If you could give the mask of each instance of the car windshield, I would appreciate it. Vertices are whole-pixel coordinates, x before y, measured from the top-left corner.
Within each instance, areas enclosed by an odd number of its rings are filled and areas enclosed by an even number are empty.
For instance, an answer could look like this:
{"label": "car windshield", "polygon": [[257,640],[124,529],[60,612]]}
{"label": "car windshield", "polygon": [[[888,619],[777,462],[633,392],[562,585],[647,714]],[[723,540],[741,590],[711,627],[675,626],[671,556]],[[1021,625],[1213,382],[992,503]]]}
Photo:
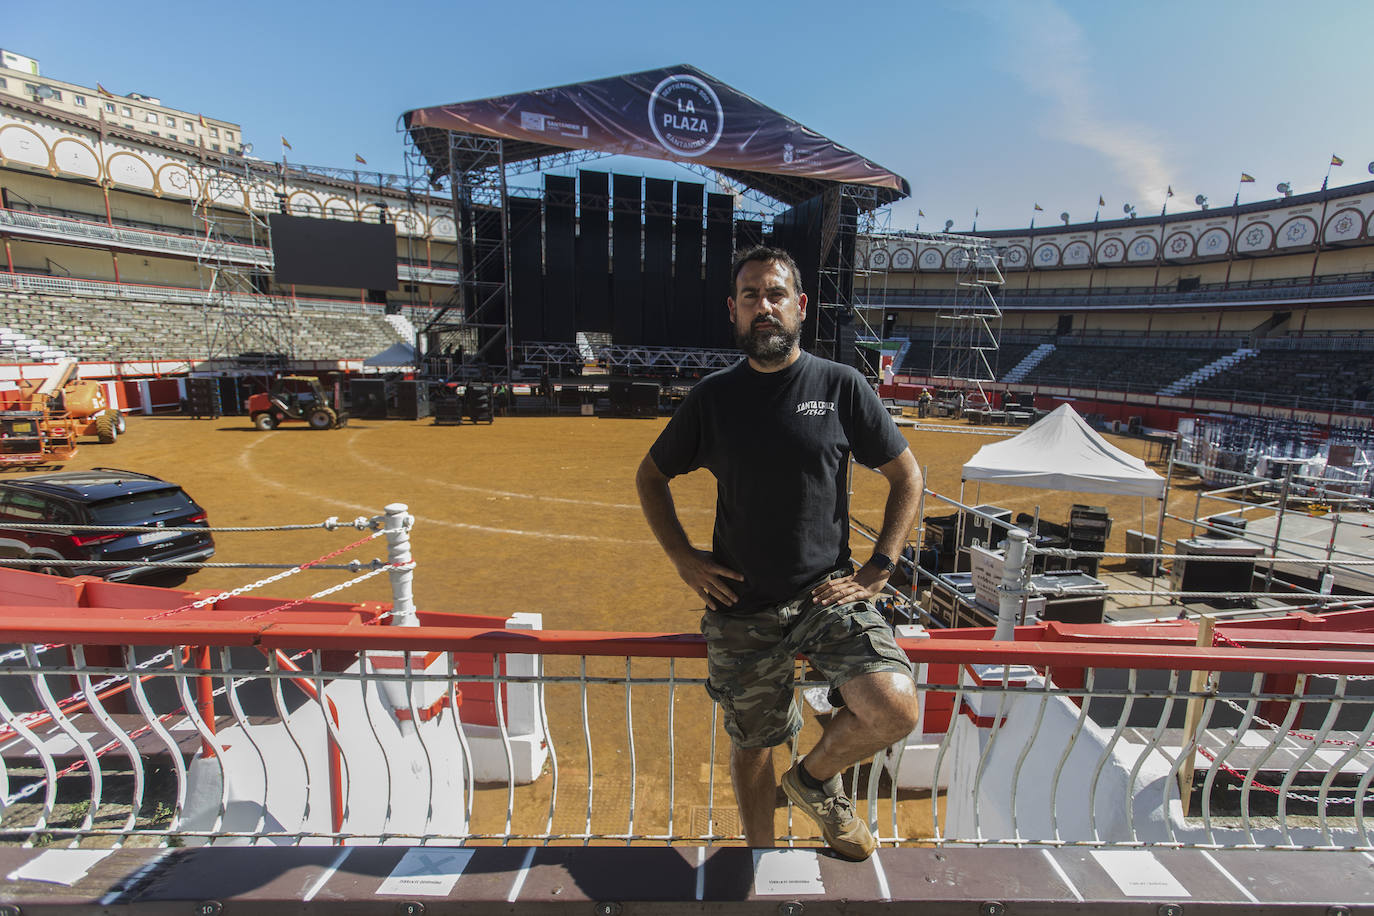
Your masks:
{"label": "car windshield", "polygon": [[194,511],[194,505],[180,489],[165,489],[125,495],[96,503],[91,506],[92,521],[100,524],[123,525],[137,525],[161,518]]}

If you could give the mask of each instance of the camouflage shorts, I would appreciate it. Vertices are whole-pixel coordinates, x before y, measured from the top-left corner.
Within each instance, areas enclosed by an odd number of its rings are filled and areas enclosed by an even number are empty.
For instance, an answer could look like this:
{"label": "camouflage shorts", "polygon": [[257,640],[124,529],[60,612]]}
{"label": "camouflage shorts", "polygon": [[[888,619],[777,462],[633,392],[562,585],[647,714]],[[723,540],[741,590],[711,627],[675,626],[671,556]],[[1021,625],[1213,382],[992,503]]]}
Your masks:
{"label": "camouflage shorts", "polygon": [[705,611],[700,628],[708,643],[708,693],[722,708],[727,733],[738,747],[771,747],[786,742],[801,729],[802,720],[793,695],[795,657],[802,654],[834,690],[856,676],[882,671],[912,673],[910,661],[897,645],[892,628],[870,601],[855,602],[816,609],[809,603],[809,586],[798,598],[747,615]]}

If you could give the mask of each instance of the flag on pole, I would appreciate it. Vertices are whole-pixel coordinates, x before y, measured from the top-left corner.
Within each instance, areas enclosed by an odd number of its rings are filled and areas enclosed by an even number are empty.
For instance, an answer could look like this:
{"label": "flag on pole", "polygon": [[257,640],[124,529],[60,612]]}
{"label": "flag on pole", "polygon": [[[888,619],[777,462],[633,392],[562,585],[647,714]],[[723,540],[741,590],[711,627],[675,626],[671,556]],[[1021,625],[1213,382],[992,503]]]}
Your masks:
{"label": "flag on pole", "polygon": [[1175,195],[1170,184],[1167,188],[1166,198],[1170,198]]}
{"label": "flag on pole", "polygon": [[198,114],[198,118],[200,126],[204,128],[208,127],[207,121],[202,114]]}
{"label": "flag on pole", "polygon": [[288,150],[292,149],[291,145],[284,136],[281,136],[281,144],[284,148]]}
{"label": "flag on pole", "polygon": [[355,154],[355,162],[366,165],[367,161],[359,154]]}
{"label": "flag on pole", "polygon": [[1331,157],[1330,164],[1333,166],[1343,166],[1343,159],[1333,154]]}
{"label": "flag on pole", "polygon": [[110,98],[114,98],[114,95],[97,82],[96,85],[99,94]]}
{"label": "flag on pole", "polygon": [[1036,202],[1033,206],[1034,211],[1039,211],[1043,212],[1043,208],[1037,203]]}
{"label": "flag on pole", "polygon": [[1241,175],[1240,180],[1242,183],[1253,182],[1257,179],[1247,173],[1242,172]]}
{"label": "flag on pole", "polygon": [[925,217],[924,211],[918,208],[918,216],[923,217]]}
{"label": "flag on pole", "polygon": [[1105,201],[1104,197],[1100,195],[1099,198],[1098,206],[1105,206]]}

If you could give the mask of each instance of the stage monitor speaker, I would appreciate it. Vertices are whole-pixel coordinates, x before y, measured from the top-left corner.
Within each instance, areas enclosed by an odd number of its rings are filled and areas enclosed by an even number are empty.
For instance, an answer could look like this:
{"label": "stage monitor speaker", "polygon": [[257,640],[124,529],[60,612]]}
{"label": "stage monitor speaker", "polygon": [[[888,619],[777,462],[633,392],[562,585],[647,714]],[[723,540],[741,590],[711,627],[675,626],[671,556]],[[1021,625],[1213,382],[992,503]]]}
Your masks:
{"label": "stage monitor speaker", "polygon": [[657,416],[660,393],[660,385],[656,382],[641,382],[631,383],[629,400],[631,416],[644,418]]}
{"label": "stage monitor speaker", "polygon": [[352,379],[349,384],[350,404],[350,416],[356,419],[385,419],[388,415],[388,383],[383,379]]}
{"label": "stage monitor speaker", "polygon": [[424,381],[404,380],[395,383],[396,399],[395,417],[402,419],[420,419],[430,416],[429,391],[429,383]]}
{"label": "stage monitor speaker", "polygon": [[190,415],[196,417],[218,418],[222,415],[219,383],[215,378],[187,378],[186,383],[186,406]]}

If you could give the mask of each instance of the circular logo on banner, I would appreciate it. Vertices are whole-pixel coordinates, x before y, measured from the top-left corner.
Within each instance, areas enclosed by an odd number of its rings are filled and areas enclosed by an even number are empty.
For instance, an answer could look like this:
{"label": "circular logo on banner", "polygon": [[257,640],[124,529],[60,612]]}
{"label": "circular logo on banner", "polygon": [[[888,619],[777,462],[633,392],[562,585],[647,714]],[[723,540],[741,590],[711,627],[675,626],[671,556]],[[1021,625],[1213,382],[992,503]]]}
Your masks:
{"label": "circular logo on banner", "polygon": [[667,151],[686,157],[696,157],[708,152],[716,145],[723,131],[723,111],[720,101],[711,87],[699,78],[685,74],[668,76],[656,86],[651,95],[648,107],[649,122],[655,137]]}

